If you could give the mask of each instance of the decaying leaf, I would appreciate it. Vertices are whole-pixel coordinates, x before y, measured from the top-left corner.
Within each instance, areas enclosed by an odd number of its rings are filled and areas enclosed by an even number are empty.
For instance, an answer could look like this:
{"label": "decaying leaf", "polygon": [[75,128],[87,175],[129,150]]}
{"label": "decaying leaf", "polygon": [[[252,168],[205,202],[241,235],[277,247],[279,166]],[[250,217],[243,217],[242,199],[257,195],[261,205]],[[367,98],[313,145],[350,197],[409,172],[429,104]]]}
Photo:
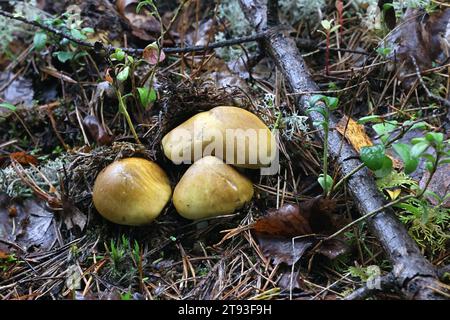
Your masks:
{"label": "decaying leaf", "polygon": [[403,21],[397,26],[380,46],[391,49],[388,57],[400,67],[399,78],[405,88],[410,88],[416,79],[416,68],[411,56],[415,59],[420,70],[424,70],[430,68],[435,61],[443,63],[449,57],[450,43],[450,9],[440,10],[429,14],[422,10],[409,8],[406,12]]}
{"label": "decaying leaf", "polygon": [[11,255],[6,252],[1,250],[0,251],[0,259],[8,259],[10,256]]}
{"label": "decaying leaf", "polygon": [[[38,247],[45,250],[50,249],[56,240],[56,236],[54,224],[55,222],[53,213],[48,210],[44,202],[36,199],[14,200],[5,194],[0,193],[0,238],[16,244],[25,250],[34,247]],[[15,215],[10,217],[9,209],[13,205],[15,209]],[[0,250],[10,250],[4,243],[0,243]]]}
{"label": "decaying leaf", "polygon": [[[374,146],[372,141],[365,131],[364,126],[359,124],[354,120],[345,115],[341,119],[336,126],[336,130],[345,137],[348,141],[359,154],[361,148],[368,146]],[[393,161],[393,167],[398,169],[403,167],[402,162],[398,159],[389,155],[387,156]]]}
{"label": "decaying leaf", "polygon": [[23,151],[19,152],[16,152],[12,153],[9,155],[11,159],[15,160],[21,164],[22,165],[29,165],[31,164],[36,166],[37,164],[38,166],[38,160],[34,156],[30,155]]}
{"label": "decaying leaf", "polygon": [[262,234],[268,234],[274,236],[294,237],[300,235],[312,234],[313,233],[307,217],[300,212],[298,205],[288,204],[282,207],[278,210],[269,210],[268,214],[262,218],[258,220],[254,226],[255,231]]}
{"label": "decaying leaf", "polygon": [[276,265],[282,263],[289,265],[295,264],[314,243],[316,241],[311,237],[294,239],[262,236],[257,236],[258,243],[264,255],[265,256],[272,259],[272,262]]}
{"label": "decaying leaf", "polygon": [[327,240],[322,242],[320,246],[316,249],[316,253],[320,254],[326,257],[331,260],[335,259],[340,256],[344,254],[349,252],[350,248],[348,244],[344,241],[340,239],[334,238],[333,239]]}
{"label": "decaying leaf", "polygon": [[[18,76],[11,72],[0,72],[0,88],[4,87],[1,93],[0,91],[0,97],[2,100],[2,102],[7,102],[18,107],[18,109],[29,109],[33,107],[33,101],[34,95],[33,84],[31,80],[22,76]],[[12,113],[12,111],[4,108],[0,108],[0,116],[5,117]]]}
{"label": "decaying leaf", "polygon": [[83,120],[83,125],[85,126],[89,133],[92,139],[93,139],[100,145],[109,145],[113,142],[113,138],[112,136],[108,134],[99,121],[96,116],[90,115],[86,116]]}
{"label": "decaying leaf", "polygon": [[63,194],[62,197],[62,201],[63,211],[62,213],[65,225],[68,230],[70,230],[76,226],[78,226],[81,231],[83,231],[86,225],[87,221],[87,216],[80,211],[67,196]]}
{"label": "decaying leaf", "polygon": [[159,49],[155,41],[145,47],[143,53],[143,57],[148,63],[152,65],[156,65],[158,62],[162,62],[165,58],[165,54],[164,51]]}
{"label": "decaying leaf", "polygon": [[348,140],[355,150],[359,153],[362,147],[369,146],[373,145],[372,141],[366,133],[364,129],[364,126],[359,124],[354,120],[345,115],[341,119],[336,126],[336,130]]}
{"label": "decaying leaf", "polygon": [[[329,234],[338,228],[333,215],[337,204],[332,200],[321,197],[316,198],[303,202],[297,205],[287,204],[278,209],[272,209],[268,211],[267,215],[256,221],[253,230],[263,254],[267,257],[272,259],[274,264],[284,263],[291,265],[299,260],[306,251],[323,239],[323,235]],[[343,241],[336,239],[332,239],[323,242],[317,247],[316,252],[331,259],[333,259],[348,251],[348,247]]]}
{"label": "decaying leaf", "polygon": [[140,2],[137,0],[118,0],[116,3],[117,9],[119,13],[130,25],[132,29],[132,34],[137,37],[143,40],[148,41],[153,40],[160,35],[161,29],[160,23],[154,16],[150,14],[146,8],[142,8],[139,13],[136,13],[137,6]]}

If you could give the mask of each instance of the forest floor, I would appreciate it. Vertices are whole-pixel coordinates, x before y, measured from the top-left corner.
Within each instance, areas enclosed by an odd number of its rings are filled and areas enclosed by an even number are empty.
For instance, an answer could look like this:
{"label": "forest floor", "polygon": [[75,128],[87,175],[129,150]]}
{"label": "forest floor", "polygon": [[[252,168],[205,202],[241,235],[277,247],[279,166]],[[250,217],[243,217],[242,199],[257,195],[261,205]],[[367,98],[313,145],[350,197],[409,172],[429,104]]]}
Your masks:
{"label": "forest floor", "polygon": [[[284,36],[293,38],[319,90],[310,98],[325,102],[324,122],[312,124],[296,99],[306,92],[293,92],[283,73],[262,43],[263,36],[247,20],[237,1],[165,1],[154,6],[152,1],[110,1],[106,0],[46,1],[27,0],[0,5],[0,232],[0,299],[300,299],[341,300],[369,282],[376,283],[395,269],[380,240],[369,228],[368,219],[360,219],[360,207],[340,174],[341,164],[325,157],[328,147],[317,135],[318,131],[339,132],[356,151],[382,198],[439,276],[441,287],[433,289],[447,299],[450,280],[450,147],[450,115],[449,40],[450,8],[430,2],[424,9],[392,7],[380,13],[375,1],[309,1],[305,7],[296,7],[305,1],[279,1]],[[93,183],[99,172],[114,161],[128,157],[139,157],[154,161],[166,172],[173,188],[190,165],[175,165],[164,154],[160,142],[167,133],[197,113],[219,106],[238,106],[255,114],[272,130],[278,132],[279,170],[275,175],[261,175],[258,170],[238,169],[253,182],[255,193],[252,200],[233,214],[199,221],[183,219],[170,201],[158,218],[148,226],[134,227],[113,224],[99,215],[92,202]],[[366,296],[375,299],[403,299],[401,290],[380,288]],[[341,121],[328,129],[327,115],[331,113]],[[324,181],[324,170],[332,180],[333,188]],[[145,4],[137,14],[138,2]],[[218,42],[217,49],[207,47]]]}

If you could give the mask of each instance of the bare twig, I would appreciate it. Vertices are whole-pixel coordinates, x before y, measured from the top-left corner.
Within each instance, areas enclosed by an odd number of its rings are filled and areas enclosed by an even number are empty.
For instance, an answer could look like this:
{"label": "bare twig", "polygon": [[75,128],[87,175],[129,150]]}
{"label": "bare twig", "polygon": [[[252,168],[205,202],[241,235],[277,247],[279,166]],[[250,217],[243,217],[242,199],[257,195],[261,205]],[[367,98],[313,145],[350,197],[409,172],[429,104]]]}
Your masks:
{"label": "bare twig", "polygon": [[416,70],[416,74],[419,80],[421,85],[429,98],[435,100],[448,108],[450,108],[450,101],[446,99],[434,94],[429,90],[424,81],[421,75],[421,72],[414,56],[410,55],[410,57],[414,65]]}
{"label": "bare twig", "polygon": [[378,284],[380,286],[374,287],[366,284],[366,285],[352,292],[352,293],[345,297],[345,300],[364,300],[372,295],[377,292],[385,292],[393,290],[399,290],[396,286],[395,278],[392,273],[390,273],[380,278]]}
{"label": "bare twig", "polygon": [[[54,34],[62,38],[65,38],[83,47],[91,48],[96,51],[104,50],[111,52],[120,49],[132,55],[141,55],[145,49],[139,48],[131,48],[117,47],[110,45],[106,45],[98,41],[94,43],[77,39],[61,30],[48,25],[43,24],[37,21],[26,19],[25,17],[17,16],[5,11],[0,10],[0,15],[34,26]],[[260,41],[266,36],[264,32],[260,32],[249,36],[245,36],[227,40],[214,42],[205,45],[178,47],[166,47],[162,50],[167,54],[180,54],[192,52],[201,52],[223,47],[231,46],[251,42]],[[308,39],[297,39],[297,45],[301,48],[314,48],[322,51],[327,49],[323,46],[318,46],[315,42]],[[346,52],[364,55],[369,55],[365,51],[340,48],[329,48],[330,51]]]}

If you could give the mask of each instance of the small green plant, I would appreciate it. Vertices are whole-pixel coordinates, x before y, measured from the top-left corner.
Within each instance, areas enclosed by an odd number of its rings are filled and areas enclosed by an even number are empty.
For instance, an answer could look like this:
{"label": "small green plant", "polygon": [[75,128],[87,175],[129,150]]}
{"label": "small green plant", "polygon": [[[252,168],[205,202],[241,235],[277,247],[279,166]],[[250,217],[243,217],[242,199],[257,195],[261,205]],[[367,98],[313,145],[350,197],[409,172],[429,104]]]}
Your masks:
{"label": "small green plant", "polygon": [[[45,31],[39,31],[34,36],[33,43],[35,51],[42,51],[48,44],[53,43],[57,44],[60,49],[51,54],[58,59],[61,63],[65,63],[69,61],[78,62],[80,58],[88,54],[87,51],[76,43],[66,38],[61,38]],[[79,13],[74,10],[69,10],[57,18],[47,19],[42,19],[38,18],[38,21],[47,26],[55,28],[77,40],[85,41],[88,37],[88,35],[94,33],[93,29],[89,27],[82,27],[83,21]]]}
{"label": "small green plant", "polygon": [[1,251],[2,255],[0,255],[0,270],[3,272],[7,271],[12,266],[18,263],[18,259],[16,258],[15,254],[10,254],[3,256],[4,255]]}
{"label": "small green plant", "polygon": [[376,50],[377,53],[384,58],[386,58],[391,54],[392,50],[391,48],[387,47],[378,47]]}
{"label": "small green plant", "polygon": [[330,111],[337,109],[339,101],[338,98],[321,95],[313,95],[308,101],[309,106],[307,110],[308,114],[315,112],[319,113],[322,117],[322,120],[314,122],[314,126],[318,127],[322,127],[324,132],[324,136],[323,165],[323,173],[319,176],[318,181],[324,191],[324,194],[328,195],[330,191],[331,192],[333,184],[333,178],[328,175],[328,146],[329,124]]}
{"label": "small green plant", "polygon": [[111,239],[108,245],[104,244],[110,260],[109,269],[112,277],[116,280],[128,279],[128,281],[132,281],[142,277],[141,281],[146,280],[142,276],[141,272],[142,270],[142,256],[140,244],[135,240],[133,244],[126,235],[122,235],[118,240]]}
{"label": "small green plant", "polygon": [[120,299],[123,300],[132,300],[132,296],[131,292],[127,292],[123,294],[120,294]]}
{"label": "small green plant", "polygon": [[367,282],[381,275],[381,271],[379,266],[375,265],[369,265],[371,266],[363,267],[349,267],[348,271],[350,274],[352,276],[360,279],[360,281]]}
{"label": "small green plant", "polygon": [[113,239],[111,239],[110,244],[109,251],[111,260],[115,268],[118,269],[125,257],[126,251],[129,247],[127,244],[129,245],[129,241],[123,234],[122,239],[122,241],[117,241],[117,245]]}
{"label": "small green plant", "polygon": [[[450,209],[442,207],[444,199],[440,199],[440,204],[436,206],[432,206],[425,199],[411,198],[404,202],[395,206],[402,210],[400,217],[400,220],[408,226],[409,233],[422,248],[428,249],[431,255],[445,251],[447,242],[450,238]],[[437,195],[433,195],[438,198]]]}
{"label": "small green plant", "polygon": [[334,21],[332,20],[323,20],[322,19],[321,24],[325,31],[319,30],[317,31],[325,35],[326,39],[326,57],[325,61],[326,67],[326,74],[329,75],[330,55],[331,38],[331,34],[338,31],[341,25],[337,24],[333,25]]}
{"label": "small green plant", "polygon": [[[372,128],[378,135],[380,142],[374,145],[361,148],[360,153],[361,160],[369,169],[373,171],[377,178],[383,178],[391,173],[393,165],[392,160],[386,154],[387,149],[391,148],[400,156],[404,163],[405,173],[409,174],[415,171],[419,163],[419,159],[421,156],[429,158],[430,157],[422,154],[429,146],[434,147],[440,150],[443,148],[443,135],[438,133],[435,135],[431,133],[426,134],[428,138],[418,139],[411,140],[413,146],[402,143],[394,143],[398,140],[406,133],[411,130],[428,128],[428,125],[422,121],[418,122],[406,121],[400,126],[396,120],[386,121],[378,116],[368,116],[360,119],[357,123],[362,124],[369,122],[375,122]],[[438,138],[441,137],[442,141],[434,141],[432,137]],[[398,135],[394,136],[395,132]],[[441,153],[438,154],[442,157]]]}

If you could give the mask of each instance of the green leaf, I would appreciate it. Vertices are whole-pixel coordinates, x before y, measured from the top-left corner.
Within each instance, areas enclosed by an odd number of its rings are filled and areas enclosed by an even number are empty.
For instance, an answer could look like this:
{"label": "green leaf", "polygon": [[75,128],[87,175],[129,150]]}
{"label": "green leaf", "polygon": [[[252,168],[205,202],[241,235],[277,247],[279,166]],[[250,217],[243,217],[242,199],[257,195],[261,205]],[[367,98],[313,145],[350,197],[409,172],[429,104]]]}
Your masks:
{"label": "green leaf", "polygon": [[426,167],[427,171],[432,172],[434,168],[434,163],[427,161],[425,164],[425,169]]}
{"label": "green leaf", "polygon": [[39,32],[34,35],[33,42],[34,49],[38,51],[39,51],[46,47],[45,46],[47,41],[47,34],[43,32]]}
{"label": "green leaf", "polygon": [[324,95],[316,94],[317,95],[313,95],[308,99],[308,103],[310,108],[314,107],[317,103],[318,102],[324,99],[325,97]]}
{"label": "green leaf", "polygon": [[421,143],[419,142],[424,142],[427,140],[423,137],[419,137],[417,138],[413,138],[411,139],[411,143],[415,145],[416,144]]}
{"label": "green leaf", "polygon": [[9,109],[7,110],[15,111],[17,110],[16,106],[13,105],[13,104],[6,102],[2,102],[4,103],[0,103],[0,108]]}
{"label": "green leaf", "polygon": [[413,158],[417,158],[424,152],[428,149],[429,145],[429,142],[425,141],[415,144],[411,149],[411,155]]}
{"label": "green leaf", "polygon": [[115,51],[115,53],[111,54],[111,59],[114,59],[118,61],[123,61],[125,58],[125,53],[122,49],[118,48]]}
{"label": "green leaf", "polygon": [[393,144],[393,148],[396,152],[401,158],[404,164],[404,170],[406,174],[409,174],[415,171],[419,163],[419,158],[415,158],[411,157],[411,148],[409,145],[402,143],[395,143],[397,144]]}
{"label": "green leaf", "polygon": [[[429,125],[426,122],[423,121],[416,123],[414,125],[413,124],[409,130],[423,130],[427,129]],[[405,124],[404,125],[405,127]]]}
{"label": "green leaf", "polygon": [[382,56],[385,57],[389,55],[391,53],[392,49],[387,47],[380,47],[376,49],[376,52]]}
{"label": "green leaf", "polygon": [[86,40],[87,38],[80,30],[76,29],[71,29],[70,34],[71,32],[72,37],[78,40]]}
{"label": "green leaf", "polygon": [[117,76],[117,80],[121,81],[121,82],[125,81],[128,77],[129,76],[129,72],[130,68],[128,66],[126,67],[120,72],[119,73]]}
{"label": "green leaf", "polygon": [[330,30],[331,28],[331,22],[328,20],[322,20],[321,23],[322,27],[326,30]]}
{"label": "green leaf", "polygon": [[327,192],[331,189],[333,183],[333,179],[331,176],[327,175],[324,177],[323,173],[322,175],[321,173],[318,179],[318,182],[324,191]]}
{"label": "green leaf", "polygon": [[313,121],[313,126],[315,127],[319,127],[323,126],[324,122],[325,121]]}
{"label": "green leaf", "polygon": [[373,171],[381,169],[383,165],[383,163],[385,156],[385,149],[383,145],[380,144],[372,146],[366,147],[361,148],[360,153],[360,155],[361,159],[366,166]]}
{"label": "green leaf", "polygon": [[435,162],[436,159],[435,156],[429,153],[425,153],[420,156],[430,162]]}
{"label": "green leaf", "polygon": [[334,110],[337,109],[339,101],[339,99],[335,97],[328,97],[328,104],[327,102],[328,107],[330,110]]}
{"label": "green leaf", "polygon": [[90,27],[86,27],[81,30],[84,34],[93,33],[96,31],[92,28]]}
{"label": "green leaf", "polygon": [[53,53],[53,56],[56,56],[59,61],[63,63],[67,62],[67,61],[72,59],[74,55],[74,53],[73,52],[65,51],[58,51]]}
{"label": "green leaf", "polygon": [[425,136],[426,140],[430,142],[434,142],[437,144],[442,144],[444,140],[444,136],[442,133],[432,132],[427,132]]}
{"label": "green leaf", "polygon": [[356,122],[359,124],[364,124],[369,122],[380,123],[383,121],[382,117],[378,115],[369,115],[371,116],[366,116],[361,118]]}
{"label": "green leaf", "polygon": [[336,25],[332,27],[329,31],[331,33],[337,31],[340,27],[340,25]]}
{"label": "green leaf", "polygon": [[141,88],[137,88],[139,94],[139,98],[141,103],[144,108],[147,108],[152,102],[156,101],[157,97],[156,91],[152,88],[151,89],[142,87]]}
{"label": "green leaf", "polygon": [[387,143],[390,135],[396,128],[397,130],[397,122],[395,121],[390,121],[392,122],[387,122],[376,124],[372,126],[373,130],[379,135],[381,140],[383,143]]}
{"label": "green leaf", "polygon": [[385,177],[391,173],[392,171],[393,163],[391,159],[389,157],[385,156],[384,157],[382,161],[382,165],[380,169],[374,171],[375,174],[377,178],[381,178]]}
{"label": "green leaf", "polygon": [[307,110],[307,114],[310,114],[312,112],[317,112],[321,114],[325,119],[328,119],[329,115],[329,113],[327,109],[322,107],[313,107],[308,109]]}

